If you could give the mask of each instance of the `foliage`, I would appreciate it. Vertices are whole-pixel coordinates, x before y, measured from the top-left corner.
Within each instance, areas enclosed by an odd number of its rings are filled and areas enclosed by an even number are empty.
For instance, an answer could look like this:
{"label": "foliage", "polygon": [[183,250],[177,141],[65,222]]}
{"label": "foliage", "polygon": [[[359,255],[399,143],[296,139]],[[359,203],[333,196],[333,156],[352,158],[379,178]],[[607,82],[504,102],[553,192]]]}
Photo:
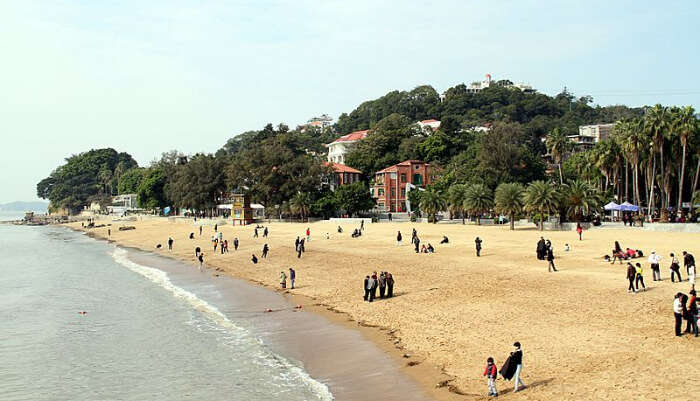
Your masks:
{"label": "foliage", "polygon": [[454,213],[459,212],[462,216],[463,224],[464,222],[464,201],[467,188],[467,185],[463,184],[453,184],[447,191],[446,200],[450,210],[450,213]]}
{"label": "foliage", "polygon": [[168,192],[169,198],[175,205],[189,209],[201,210],[212,209],[217,205],[217,199],[226,191],[225,180],[225,165],[223,159],[206,154],[195,154],[186,163],[175,166],[169,185]]}
{"label": "foliage", "polygon": [[351,184],[341,186],[335,191],[338,206],[350,216],[355,215],[356,213],[368,210],[374,207],[375,203],[368,188],[364,182],[356,182]]}
{"label": "foliage", "polygon": [[299,214],[302,221],[309,215],[309,211],[312,203],[311,197],[309,193],[299,192],[290,199],[289,204],[290,211],[294,214]]}
{"label": "foliage", "polygon": [[117,186],[119,175],[114,173],[116,169],[118,173],[137,166],[136,161],[127,153],[119,153],[110,147],[104,149],[95,149],[75,155],[65,159],[66,163],[55,169],[50,175],[37,184],[37,197],[50,200],[52,209],[66,208],[74,212],[79,210],[98,195],[110,197]]}
{"label": "foliage", "polygon": [[464,204],[463,209],[476,216],[477,225],[480,225],[480,216],[490,210],[493,205],[493,194],[489,187],[483,184],[472,184],[465,190]]}
{"label": "foliage", "polygon": [[543,230],[544,216],[555,212],[558,208],[560,203],[558,191],[556,189],[551,183],[539,180],[530,183],[525,190],[524,203],[525,201],[525,210],[533,214],[539,214],[539,224],[540,230]]}
{"label": "foliage", "polygon": [[144,177],[146,171],[142,168],[133,168],[124,172],[120,177],[118,185],[118,194],[132,194],[136,193],[139,186],[141,182]]}
{"label": "foliage", "polygon": [[162,168],[155,167],[147,169],[145,174],[137,189],[139,207],[146,209],[165,208],[168,204],[165,195],[166,175]]}
{"label": "foliage", "polygon": [[594,188],[584,181],[577,180],[571,181],[563,186],[561,195],[562,195],[561,201],[563,206],[567,207],[568,214],[578,222],[582,221],[582,218],[601,206],[601,195]]}
{"label": "foliage", "polygon": [[502,183],[497,188],[495,192],[495,203],[494,208],[497,213],[508,215],[511,230],[514,230],[514,224],[515,216],[522,211],[525,205],[524,198],[524,194],[525,190],[522,184],[518,183]]}
{"label": "foliage", "polygon": [[436,223],[436,214],[440,211],[446,209],[446,204],[445,197],[441,194],[432,188],[429,188],[423,192],[420,197],[419,203],[421,210],[428,214],[432,222]]}

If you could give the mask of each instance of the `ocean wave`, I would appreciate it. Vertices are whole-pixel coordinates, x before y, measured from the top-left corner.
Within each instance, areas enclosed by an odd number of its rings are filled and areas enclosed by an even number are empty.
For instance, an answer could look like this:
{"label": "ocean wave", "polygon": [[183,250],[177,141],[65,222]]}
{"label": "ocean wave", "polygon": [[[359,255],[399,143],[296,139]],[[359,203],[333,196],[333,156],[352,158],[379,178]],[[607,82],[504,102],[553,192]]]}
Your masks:
{"label": "ocean wave", "polygon": [[143,276],[169,292],[176,298],[183,300],[193,308],[205,316],[220,329],[224,329],[230,333],[234,333],[239,337],[244,336],[255,342],[258,346],[258,358],[285,372],[288,380],[299,380],[321,400],[326,401],[331,401],[335,398],[325,384],[313,378],[303,369],[280,355],[274,353],[265,347],[261,339],[253,336],[246,329],[239,327],[214,306],[210,304],[193,293],[175,285],[171,282],[166,272],[158,269],[138,264],[128,259],[128,251],[116,246],[111,255],[116,262],[134,272]]}

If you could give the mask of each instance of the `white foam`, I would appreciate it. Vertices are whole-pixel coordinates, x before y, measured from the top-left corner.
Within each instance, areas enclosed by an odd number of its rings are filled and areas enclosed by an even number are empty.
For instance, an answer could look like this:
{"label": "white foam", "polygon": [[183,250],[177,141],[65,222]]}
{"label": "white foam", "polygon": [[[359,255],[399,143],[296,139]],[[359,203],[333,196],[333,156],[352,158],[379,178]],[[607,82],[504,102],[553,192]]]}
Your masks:
{"label": "white foam", "polygon": [[[176,297],[185,301],[194,309],[200,312],[208,318],[219,327],[240,334],[250,334],[248,331],[236,325],[214,306],[196,296],[195,294],[173,284],[165,271],[138,264],[128,259],[128,253],[124,248],[115,247],[112,256],[116,262],[145,277],[168,291]],[[268,362],[274,361],[279,363],[281,367],[303,382],[306,386],[318,396],[320,400],[330,401],[335,398],[325,384],[312,378],[308,373],[285,358],[270,351],[265,347],[261,339],[254,337],[255,342],[260,345],[260,356]]]}

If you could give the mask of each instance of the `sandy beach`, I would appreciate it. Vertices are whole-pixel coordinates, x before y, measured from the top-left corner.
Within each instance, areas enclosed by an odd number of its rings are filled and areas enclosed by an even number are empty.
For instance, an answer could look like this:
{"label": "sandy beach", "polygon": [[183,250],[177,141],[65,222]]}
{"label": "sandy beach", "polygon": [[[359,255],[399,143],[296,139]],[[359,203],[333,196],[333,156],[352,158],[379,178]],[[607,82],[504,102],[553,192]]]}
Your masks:
{"label": "sandy beach", "polygon": [[[334,311],[337,319],[370,328],[385,344],[394,344],[394,355],[410,354],[403,362],[414,361],[419,363],[405,370],[422,369],[413,375],[438,399],[486,399],[486,381],[481,377],[487,356],[494,357],[499,368],[517,340],[523,344],[525,391],[511,395],[512,382],[497,381],[499,392],[509,398],[529,400],[592,399],[684,400],[693,398],[684,381],[700,375],[700,340],[687,335],[681,338],[673,337],[673,294],[690,290],[687,282],[671,284],[668,269],[670,252],[690,251],[698,256],[700,234],[648,232],[636,229],[594,229],[585,231],[580,242],[575,232],[542,232],[530,227],[509,231],[507,227],[413,223],[365,224],[365,234],[359,238],[350,238],[353,226],[345,224],[343,234],[336,233],[336,224],[325,222],[307,224],[269,223],[270,238],[253,238],[253,227],[219,226],[226,240],[240,238],[239,250],[222,255],[211,248],[213,226],[205,225],[201,236],[192,220],[145,219],[137,222],[98,221],[97,224],[111,224],[111,240],[123,245],[163,254],[195,264],[194,248],[202,247],[209,274],[219,274],[216,270],[274,288],[279,287],[279,272],[293,266],[297,274],[297,288],[289,292],[312,299],[318,307]],[[654,282],[646,258],[642,259],[647,292],[627,294],[626,265],[603,263],[602,256],[611,250],[616,239],[625,247],[641,249],[648,255],[652,249],[662,256],[662,282]],[[368,303],[362,301],[363,276],[374,271],[391,271],[396,281],[394,298]],[[558,272],[548,274],[546,262],[535,259],[535,245],[541,235],[553,241]],[[436,249],[436,254],[415,254],[409,242],[412,228],[416,228],[423,244],[431,243]],[[302,258],[297,260],[293,241],[309,227],[313,236]],[[265,242],[271,247],[268,258],[253,266],[249,259],[254,252],[258,257]],[[452,377],[449,385],[435,390],[440,371]],[[477,258],[473,249],[476,235],[483,239],[482,257]],[[107,237],[107,227],[88,230],[96,237]],[[403,233],[404,246],[396,246],[396,230]],[[134,225],[136,230],[118,231],[119,225]],[[175,240],[173,252],[167,250],[168,236]],[[439,245],[443,234],[449,236],[450,244]],[[564,243],[571,245],[571,250],[564,253]],[[80,223],[72,223],[71,228],[81,229]],[[195,232],[195,240],[187,239],[190,232]]]}

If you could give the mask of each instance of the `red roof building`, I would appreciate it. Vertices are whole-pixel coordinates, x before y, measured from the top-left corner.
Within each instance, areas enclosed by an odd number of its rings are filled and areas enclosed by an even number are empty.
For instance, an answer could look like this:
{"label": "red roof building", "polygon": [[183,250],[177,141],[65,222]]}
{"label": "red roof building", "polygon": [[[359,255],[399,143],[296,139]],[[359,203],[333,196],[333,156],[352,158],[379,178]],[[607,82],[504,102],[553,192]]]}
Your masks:
{"label": "red roof building", "polygon": [[328,162],[325,163],[325,165],[332,168],[334,171],[334,176],[330,183],[331,189],[333,190],[338,187],[344,185],[352,184],[352,183],[360,181],[362,173],[361,171],[345,165],[343,164]]}
{"label": "red roof building", "polygon": [[408,160],[398,164],[388,167],[375,173],[375,181],[372,190],[372,195],[376,199],[378,209],[387,212],[406,212],[407,186],[411,184],[418,187],[424,187],[430,184],[430,164],[419,160]]}
{"label": "red roof building", "polygon": [[356,131],[345,135],[326,145],[328,149],[328,154],[327,161],[333,163],[345,164],[345,156],[349,151],[350,145],[365,138],[368,134],[370,130],[363,130],[361,131]]}

